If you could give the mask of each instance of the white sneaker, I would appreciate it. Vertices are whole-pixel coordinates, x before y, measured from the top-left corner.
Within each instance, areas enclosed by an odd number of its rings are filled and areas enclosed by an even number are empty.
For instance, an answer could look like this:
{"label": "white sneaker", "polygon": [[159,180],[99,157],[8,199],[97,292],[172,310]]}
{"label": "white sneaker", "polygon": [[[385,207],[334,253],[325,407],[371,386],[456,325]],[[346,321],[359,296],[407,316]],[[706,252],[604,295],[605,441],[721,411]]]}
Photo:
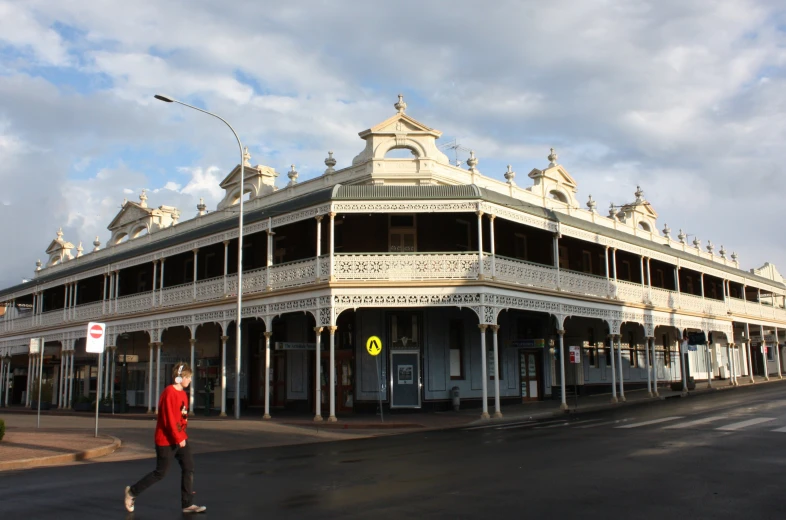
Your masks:
{"label": "white sneaker", "polygon": [[192,505],[190,506],[182,509],[183,514],[184,513],[201,513],[206,511],[206,507],[204,506]]}
{"label": "white sneaker", "polygon": [[131,493],[130,486],[125,486],[124,501],[125,507],[128,512],[134,512],[134,508],[135,498]]}

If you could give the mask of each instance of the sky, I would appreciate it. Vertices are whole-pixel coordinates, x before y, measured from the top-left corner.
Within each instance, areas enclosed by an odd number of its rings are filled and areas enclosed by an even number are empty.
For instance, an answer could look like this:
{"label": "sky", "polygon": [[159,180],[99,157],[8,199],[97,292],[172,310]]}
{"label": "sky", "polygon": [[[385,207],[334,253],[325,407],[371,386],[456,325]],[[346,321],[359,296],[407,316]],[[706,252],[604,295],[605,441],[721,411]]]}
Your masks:
{"label": "sky", "polygon": [[392,116],[398,93],[405,95],[408,115],[443,132],[440,145],[456,140],[463,149],[446,151],[451,158],[466,159],[465,149],[475,150],[482,174],[502,180],[508,163],[517,173],[517,185],[528,186],[527,172],[547,165],[550,146],[556,148],[560,162],[578,183],[580,202],[592,196],[604,216],[610,203],[632,202],[638,184],[659,215],[658,223],[715,245],[737,253],[745,270],[770,262],[786,272],[786,233],[782,224],[786,130],[786,7],[782,1],[496,1],[480,5],[477,1],[233,1],[0,0],[0,241],[6,250],[0,261],[0,288],[32,278],[37,258],[46,263],[45,249],[62,226],[65,239],[90,251],[96,236],[105,244],[109,225],[125,198],[135,201],[146,188],[149,206],[170,205],[180,208],[182,221],[194,217],[200,196],[212,210],[224,195],[218,184],[240,160],[235,138],[221,122],[187,108],[154,100],[158,92],[220,114],[231,123],[252,155],[251,163],[275,167],[282,187],[293,163],[301,181],[323,174],[328,149],[334,151],[338,169],[348,166],[364,144],[356,134]]}

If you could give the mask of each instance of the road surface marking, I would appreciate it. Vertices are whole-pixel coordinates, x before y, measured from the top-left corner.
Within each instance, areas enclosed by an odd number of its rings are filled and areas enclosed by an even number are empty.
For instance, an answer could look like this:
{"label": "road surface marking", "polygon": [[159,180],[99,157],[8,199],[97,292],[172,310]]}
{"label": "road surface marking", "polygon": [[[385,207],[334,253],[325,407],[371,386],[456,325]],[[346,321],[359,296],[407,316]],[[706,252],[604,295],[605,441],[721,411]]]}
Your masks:
{"label": "road surface marking", "polygon": [[620,426],[615,427],[617,428],[622,429],[627,429],[634,428],[671,421],[680,419],[684,418],[681,416],[676,416],[672,417],[669,417],[658,419],[637,423]]}
{"label": "road surface marking", "polygon": [[721,415],[717,416],[713,416],[700,419],[677,424],[663,427],[663,429],[680,429],[689,428],[700,425],[719,420],[728,418],[728,415]]}
{"label": "road surface marking", "polygon": [[777,429],[771,431],[773,432],[786,433],[786,427],[781,427],[783,428],[779,428]]}
{"label": "road surface marking", "polygon": [[[497,428],[502,427],[497,423],[492,423],[490,424],[486,424],[478,426],[463,428],[465,431],[482,429]],[[535,421],[528,421],[524,422],[513,423],[510,425],[526,425],[535,423]]]}
{"label": "road surface marking", "polygon": [[600,423],[582,426],[577,427],[577,429],[583,429],[592,428],[596,427],[622,423],[635,419],[635,417],[631,418],[624,419],[609,421]]}
{"label": "road surface marking", "polygon": [[716,430],[725,431],[735,431],[751,426],[758,424],[775,420],[774,418],[761,417],[735,423],[725,426],[717,428]]}

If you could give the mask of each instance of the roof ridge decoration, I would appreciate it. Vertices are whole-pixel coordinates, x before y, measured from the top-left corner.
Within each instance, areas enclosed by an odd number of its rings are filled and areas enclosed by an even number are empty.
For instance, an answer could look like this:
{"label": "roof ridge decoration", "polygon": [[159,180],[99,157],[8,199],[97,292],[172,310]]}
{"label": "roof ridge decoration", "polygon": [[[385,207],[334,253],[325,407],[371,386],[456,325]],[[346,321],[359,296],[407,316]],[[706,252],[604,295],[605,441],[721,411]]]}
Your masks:
{"label": "roof ridge decoration", "polygon": [[393,105],[397,111],[395,115],[376,125],[359,133],[360,137],[366,141],[366,148],[352,160],[352,166],[369,164],[371,173],[402,173],[396,169],[399,165],[395,159],[387,159],[390,164],[385,163],[388,152],[395,149],[409,149],[415,157],[416,166],[415,173],[430,175],[437,164],[450,165],[449,158],[436,146],[436,140],[441,137],[442,132],[429,127],[406,114],[407,105],[402,95],[399,95],[398,102]]}
{"label": "roof ridge decoration", "polygon": [[[279,174],[273,167],[259,164],[253,167],[250,162],[251,156],[246,146],[243,153],[244,185],[244,194],[250,194],[250,198],[253,199],[267,195],[276,191],[275,181]],[[240,197],[240,176],[241,166],[239,163],[219,184],[225,191],[224,197],[219,203],[216,209],[221,210],[239,203]]]}
{"label": "roof ridge decoration", "polygon": [[63,232],[61,226],[56,233],[56,238],[52,240],[46,250],[46,252],[49,256],[47,267],[59,264],[73,258],[71,251],[75,245],[63,239]]}
{"label": "roof ridge decoration", "polygon": [[550,208],[554,206],[551,201],[556,201],[569,208],[578,208],[580,205],[576,197],[578,190],[578,184],[562,165],[558,164],[558,156],[554,148],[552,147],[548,156],[549,163],[543,170],[535,168],[527,175],[534,181],[532,186],[528,187],[527,190],[542,197],[544,207]]}
{"label": "roof ridge decoration", "polygon": [[107,227],[111,234],[109,245],[115,245],[127,238],[133,239],[147,233],[151,233],[177,224],[180,217],[180,211],[175,207],[162,205],[157,208],[151,208],[147,206],[146,190],[142,190],[139,203],[125,200],[120,210]]}

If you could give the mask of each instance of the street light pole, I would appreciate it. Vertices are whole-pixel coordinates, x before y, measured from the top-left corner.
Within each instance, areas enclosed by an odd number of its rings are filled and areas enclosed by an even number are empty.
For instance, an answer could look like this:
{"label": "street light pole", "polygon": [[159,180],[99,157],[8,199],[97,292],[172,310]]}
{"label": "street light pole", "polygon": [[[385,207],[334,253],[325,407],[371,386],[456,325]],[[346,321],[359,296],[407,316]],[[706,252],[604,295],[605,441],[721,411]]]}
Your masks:
{"label": "street light pole", "polygon": [[157,94],[154,97],[159,100],[169,103],[176,103],[214,117],[222,121],[231,130],[237,141],[239,147],[241,168],[240,176],[239,212],[238,235],[238,259],[237,282],[237,308],[236,325],[235,398],[234,402],[235,414],[236,419],[240,419],[240,380],[241,358],[241,327],[242,305],[242,267],[243,245],[243,216],[244,182],[244,158],[243,149],[241,141],[233,127],[224,119],[213,113],[185,103],[177,100],[170,97]]}

